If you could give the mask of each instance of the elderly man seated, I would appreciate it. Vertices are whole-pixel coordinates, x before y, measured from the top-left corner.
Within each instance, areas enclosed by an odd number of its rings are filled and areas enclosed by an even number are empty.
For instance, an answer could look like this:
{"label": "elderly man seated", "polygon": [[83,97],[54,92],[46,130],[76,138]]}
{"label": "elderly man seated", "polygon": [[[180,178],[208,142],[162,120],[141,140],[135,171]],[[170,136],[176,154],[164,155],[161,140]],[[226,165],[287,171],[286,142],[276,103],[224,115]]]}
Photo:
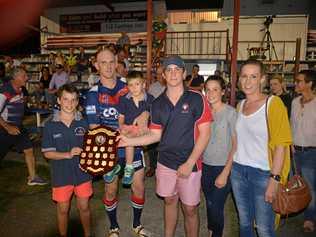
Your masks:
{"label": "elderly man seated", "polygon": [[32,144],[25,129],[23,128],[22,123],[23,118],[24,114],[24,96],[22,91],[22,87],[25,86],[26,82],[28,79],[25,69],[18,67],[13,69],[11,82],[10,81],[2,87],[0,89],[0,160],[5,157],[9,150],[14,144],[19,151],[23,151],[29,175],[27,180],[27,184],[31,186],[36,185],[45,185],[46,183],[43,179],[36,175],[35,166],[35,159]]}

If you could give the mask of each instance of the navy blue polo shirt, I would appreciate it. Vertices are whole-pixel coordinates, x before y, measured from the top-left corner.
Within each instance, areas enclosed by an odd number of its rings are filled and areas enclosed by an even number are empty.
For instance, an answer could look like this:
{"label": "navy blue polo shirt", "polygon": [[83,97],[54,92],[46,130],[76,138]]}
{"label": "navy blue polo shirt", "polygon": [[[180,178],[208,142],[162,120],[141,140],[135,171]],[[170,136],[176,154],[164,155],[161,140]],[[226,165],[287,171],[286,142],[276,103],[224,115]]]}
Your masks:
{"label": "navy blue polo shirt", "polygon": [[[88,125],[85,120],[81,120],[77,117],[71,124],[69,128],[57,118],[59,117],[53,119],[53,120],[46,123],[44,129],[43,133],[42,146],[42,152],[54,151],[59,152],[70,152],[71,149],[75,147],[82,147],[83,143],[83,139],[84,135],[88,129]],[[52,187],[59,187],[69,185],[78,185],[91,180],[91,176],[83,171],[79,168],[79,156],[75,156],[73,159],[50,160],[51,165]]]}
{"label": "navy blue polo shirt", "polygon": [[[196,91],[186,89],[175,106],[170,101],[165,92],[154,101],[152,105],[151,129],[163,129],[162,136],[158,148],[159,153],[158,162],[167,167],[174,170],[177,170],[179,166],[186,162],[193,150],[195,142],[199,135],[198,128],[197,126],[202,123],[209,122],[212,120],[211,112],[207,102],[201,93]],[[193,170],[193,171],[201,170],[201,157],[197,162]]]}
{"label": "navy blue polo shirt", "polygon": [[154,97],[151,95],[147,93],[144,94],[144,99],[141,101],[139,101],[138,107],[135,103],[131,94],[132,93],[128,93],[127,95],[120,97],[118,108],[118,113],[122,115],[124,115],[124,123],[128,125],[132,125],[135,118],[142,114],[145,110],[146,111],[150,112],[150,110]]}

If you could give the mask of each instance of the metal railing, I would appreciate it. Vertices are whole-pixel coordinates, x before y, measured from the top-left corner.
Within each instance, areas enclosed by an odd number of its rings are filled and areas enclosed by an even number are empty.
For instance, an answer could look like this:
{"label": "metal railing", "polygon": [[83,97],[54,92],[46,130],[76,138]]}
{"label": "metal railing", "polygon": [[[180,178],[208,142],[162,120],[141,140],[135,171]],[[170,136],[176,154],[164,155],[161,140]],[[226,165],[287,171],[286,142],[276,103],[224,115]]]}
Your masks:
{"label": "metal railing", "polygon": [[[265,56],[265,60],[283,60],[281,61],[290,60],[294,60],[295,56],[296,42],[295,40],[291,41],[275,41],[271,42],[269,47],[267,49],[265,41],[262,46],[262,41],[238,41],[238,59],[241,60],[245,60],[251,56],[253,56],[252,54],[257,51],[257,54],[262,54]],[[271,57],[269,55],[270,53]]]}
{"label": "metal railing", "polygon": [[165,48],[165,55],[179,55],[187,59],[227,59],[229,51],[229,30],[224,30],[222,31],[195,31],[167,32]]}

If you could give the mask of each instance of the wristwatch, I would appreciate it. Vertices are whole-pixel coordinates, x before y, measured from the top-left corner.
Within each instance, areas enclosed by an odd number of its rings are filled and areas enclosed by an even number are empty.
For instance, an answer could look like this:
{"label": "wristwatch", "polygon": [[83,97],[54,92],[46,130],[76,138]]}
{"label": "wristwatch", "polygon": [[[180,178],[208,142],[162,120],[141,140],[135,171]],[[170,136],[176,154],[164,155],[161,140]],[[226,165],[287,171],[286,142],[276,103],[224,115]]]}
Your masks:
{"label": "wristwatch", "polygon": [[280,175],[277,175],[270,173],[270,178],[272,178],[278,182],[280,182],[281,178]]}

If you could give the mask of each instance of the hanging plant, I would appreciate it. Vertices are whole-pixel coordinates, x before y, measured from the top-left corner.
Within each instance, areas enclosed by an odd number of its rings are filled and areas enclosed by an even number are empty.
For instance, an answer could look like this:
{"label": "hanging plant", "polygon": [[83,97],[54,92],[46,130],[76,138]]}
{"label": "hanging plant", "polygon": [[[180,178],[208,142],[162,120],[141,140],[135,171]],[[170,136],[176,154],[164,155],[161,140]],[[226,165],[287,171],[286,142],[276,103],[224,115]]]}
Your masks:
{"label": "hanging plant", "polygon": [[166,37],[167,29],[167,25],[164,20],[160,19],[158,19],[153,22],[153,26],[152,29],[153,27],[154,39],[157,40],[164,40]]}

